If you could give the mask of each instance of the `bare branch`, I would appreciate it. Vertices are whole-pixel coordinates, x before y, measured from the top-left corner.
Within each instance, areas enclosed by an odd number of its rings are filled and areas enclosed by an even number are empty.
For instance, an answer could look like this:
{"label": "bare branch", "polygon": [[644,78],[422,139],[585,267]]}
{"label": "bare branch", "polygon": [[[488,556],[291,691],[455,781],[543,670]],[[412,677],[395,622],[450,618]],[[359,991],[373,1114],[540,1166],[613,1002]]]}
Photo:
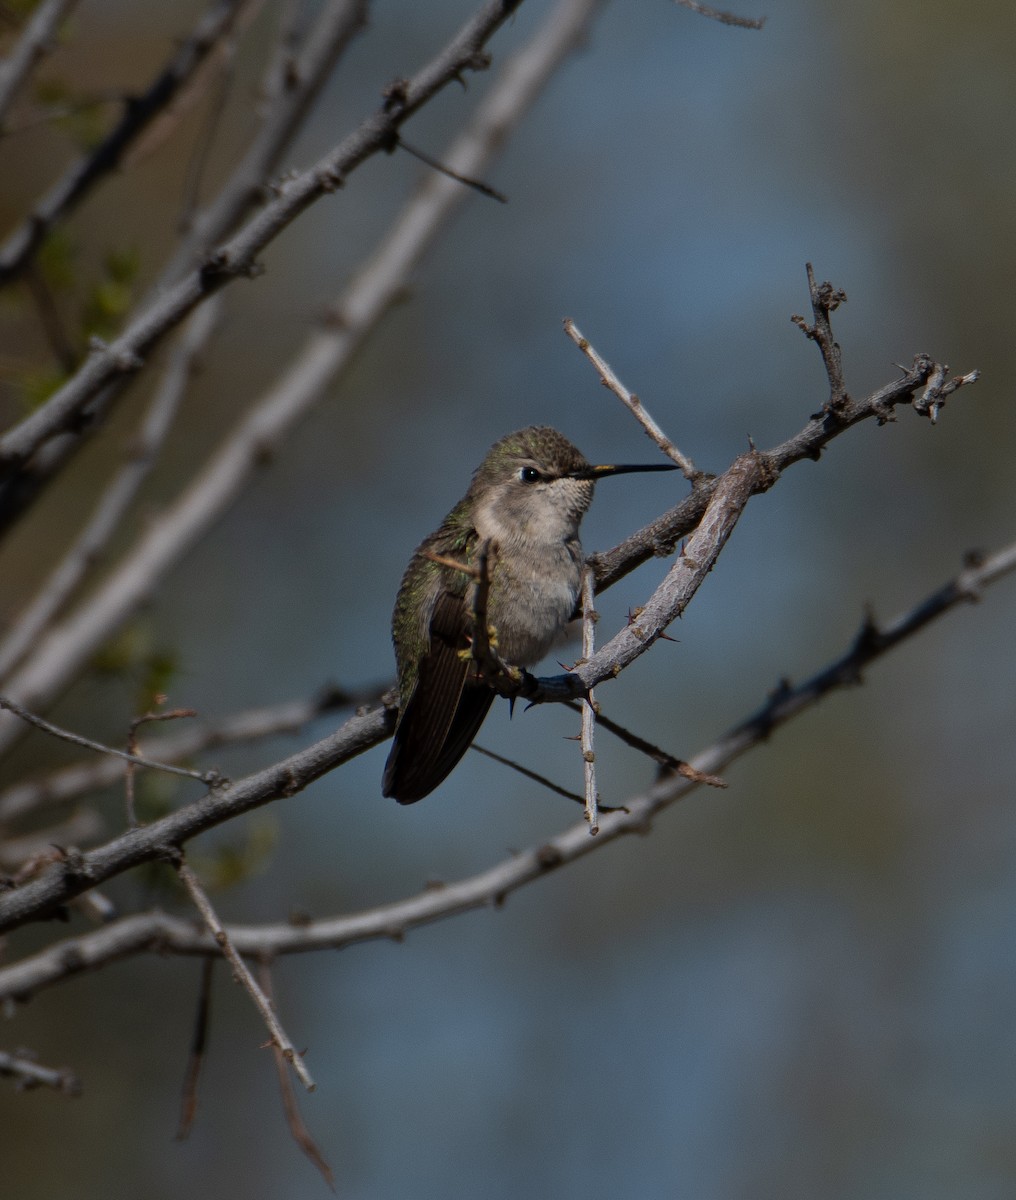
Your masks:
{"label": "bare branch", "polygon": [[197,361],[215,327],[221,307],[217,299],[201,309],[192,317],[172,355],[126,463],[114,477],[103,493],[84,529],[45,583],[30,606],[17,620],[0,643],[0,680],[5,679],[11,670],[34,645],[63,608],[112,537],[155,463],[195,369]]}
{"label": "bare branch", "polygon": [[45,1068],[23,1054],[16,1054],[0,1051],[0,1076],[6,1076],[16,1080],[20,1088],[25,1090],[38,1087],[48,1087],[70,1096],[79,1096],[82,1091],[80,1080],[74,1073],[66,1069]]}
{"label": "bare branch", "polygon": [[625,387],[607,363],[581,333],[571,318],[564,320],[564,327],[567,334],[589,360],[598,372],[603,385],[613,392],[638,420],[647,434],[663,452],[679,466],[686,479],[694,485],[703,475],[666,435],[644,407],[639,397]]}
{"label": "bare branch", "polygon": [[74,896],[139,863],[164,858],[197,834],[278,798],[295,796],[317,778],[383,740],[394,729],[394,712],[386,708],[355,716],[326,738],[240,781],[215,788],[193,804],[186,805],[156,822],[124,833],[102,847],[69,857],[19,888],[0,893],[0,931],[38,915],[51,912]]}
{"label": "bare branch", "polygon": [[195,1019],[184,1082],[181,1092],[181,1107],[176,1136],[177,1140],[185,1140],[189,1135],[197,1111],[197,1089],[204,1062],[210,1023],[212,982],[215,959],[210,956],[203,961]]}
{"label": "bare branch", "polygon": [[270,1033],[272,1044],[277,1047],[308,1091],[315,1091],[315,1085],[301,1058],[278,1021],[272,1006],[231,941],[198,879],[186,862],[180,856],[175,864],[177,873],[212,937],[232,968],[234,980],[248,992]]}
{"label": "bare branch", "polygon": [[60,23],[73,8],[78,0],[43,0],[35,8],[10,54],[0,62],[0,136],[4,131],[7,114],[18,92],[42,57],[48,53],[54,44]]}
{"label": "bare branch", "polygon": [[760,29],[764,26],[766,18],[748,18],[739,16],[723,10],[715,9],[696,0],[676,0],[677,3],[698,14],[730,26],[743,28]]}
{"label": "bare branch", "polygon": [[[322,5],[299,53],[294,57],[291,37],[287,36],[270,66],[265,91],[269,111],[265,123],[242,161],[230,174],[217,199],[204,212],[192,217],[190,231],[139,308],[143,309],[210,252],[212,245],[226,236],[255,203],[264,198],[262,191],[279,159],[292,140],[342,52],[365,23],[366,0],[332,0]],[[0,529],[10,524],[61,469],[99,423],[119,395],[127,379],[118,379],[103,389],[89,406],[89,419],[85,426],[51,437],[7,485],[0,487]]]}
{"label": "bare branch", "polygon": [[[585,696],[581,711],[581,743],[585,791],[585,813],[590,835],[596,835],[599,830],[599,810],[595,764],[594,729],[598,708],[591,686]],[[584,567],[582,575],[581,601],[583,638],[582,643],[582,663],[590,662],[595,652],[595,625],[599,615],[594,608],[594,578],[591,570]]]}
{"label": "bare branch", "polygon": [[[366,940],[400,938],[410,929],[466,911],[498,904],[507,894],[625,834],[644,831],[656,813],[680,800],[699,784],[686,778],[672,775],[627,801],[624,808],[602,816],[600,836],[590,839],[586,822],[580,821],[546,843],[510,857],[475,876],[362,912],[305,922],[231,927],[229,933],[238,953],[262,958],[339,947]],[[977,599],[986,588],[1016,570],[1016,541],[998,553],[967,565],[956,578],[878,631],[866,623],[862,634],[840,658],[795,688],[784,683],[759,711],[692,759],[692,768],[703,775],[718,772],[833,690],[856,684],[864,668],[956,606]],[[97,931],[64,940],[0,970],[0,998],[23,999],[76,973],[150,950],[188,955],[218,954],[215,943],[188,923],[158,911],[126,917]],[[0,927],[9,927],[0,895]]]}
{"label": "bare branch", "polygon": [[212,204],[191,218],[188,234],[160,279],[160,288],[177,279],[219,240],[227,235],[254,203],[307,115],[334,66],[356,34],[366,26],[367,0],[331,0],[321,6],[298,54],[295,49],[292,25],[285,26],[279,51],[271,63],[265,88],[269,112],[257,137]]}
{"label": "bare branch", "polygon": [[[815,416],[802,432],[765,454],[753,450],[737,459],[723,476],[695,488],[687,501],[662,520],[672,522],[700,497],[707,497],[694,537],[635,622],[616,635],[590,661],[569,674],[537,681],[527,673],[518,690],[542,700],[563,701],[581,696],[591,686],[613,676],[642,653],[687,604],[709,570],[750,496],[773,485],[782,468],[805,457],[815,457],[827,442],[867,416],[883,419],[886,407],[912,397],[933,372],[932,360],[922,356],[902,379],[871,394],[865,401],[851,402],[837,417]],[[394,710],[387,708],[359,715],[346,723],[329,738],[233,785],[218,788],[200,801],[142,829],[132,831],[88,854],[71,870],[65,864],[0,899],[0,931],[47,912],[87,888],[142,861],[165,854],[167,846],[175,846],[229,818],[280,797],[295,794],[319,776],[388,736],[394,727]],[[627,563],[643,562],[653,544],[643,533],[636,538]],[[614,580],[597,572],[599,591]],[[615,579],[626,573],[624,561],[615,568]],[[589,560],[597,571],[598,555]],[[441,177],[432,177],[432,183],[446,183]]]}
{"label": "bare branch", "polygon": [[[287,1067],[285,1055],[273,1041],[272,1049],[277,1071],[281,1098],[289,1132],[294,1141],[319,1172],[332,1191],[335,1191],[334,1174],[303,1121]],[[268,963],[263,960],[258,963],[258,981],[269,1003],[275,1005],[271,970]]]}
{"label": "bare branch", "polygon": [[804,333],[818,345],[830,384],[830,398],[823,410],[827,414],[839,416],[850,402],[844,382],[841,350],[833,335],[829,315],[847,300],[845,292],[826,281],[817,285],[811,263],[806,263],[806,269],[815,324],[810,325],[800,315],[794,315],[791,319]]}
{"label": "bare branch", "polygon": [[[911,368],[901,368],[901,377],[860,401],[848,400],[835,416],[825,411],[817,413],[799,433],[763,454],[769,471],[779,475],[791,465],[804,459],[817,460],[828,443],[846,429],[859,422],[873,418],[883,424],[898,404],[909,403],[923,416],[915,397],[935,373],[936,365],[928,355],[917,355]],[[592,555],[589,560],[595,572],[598,591],[610,586],[652,557],[664,557],[672,553],[680,541],[696,527],[719,480],[707,479],[698,483],[688,497],[673,509],[631,536],[610,551]],[[977,380],[975,371],[949,381],[951,390]]]}

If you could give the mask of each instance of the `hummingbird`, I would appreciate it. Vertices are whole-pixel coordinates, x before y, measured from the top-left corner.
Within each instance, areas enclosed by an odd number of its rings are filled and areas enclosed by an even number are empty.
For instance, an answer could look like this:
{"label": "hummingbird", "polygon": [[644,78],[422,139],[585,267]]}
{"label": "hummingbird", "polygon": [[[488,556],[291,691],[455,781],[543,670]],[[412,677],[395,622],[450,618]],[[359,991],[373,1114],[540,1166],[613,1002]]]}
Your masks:
{"label": "hummingbird", "polygon": [[475,472],[466,495],[414,553],[401,582],[392,619],[392,633],[398,671],[398,718],[382,781],[383,794],[407,805],[425,797],[445,779],[472,743],[496,695],[471,653],[481,561],[486,562],[486,615],[491,643],[504,664],[523,669],[537,665],[576,614],[584,563],[578,530],[598,479],[625,473],[678,469],[672,465],[592,465],[561,433],[547,426],[532,426],[505,436],[492,446]]}

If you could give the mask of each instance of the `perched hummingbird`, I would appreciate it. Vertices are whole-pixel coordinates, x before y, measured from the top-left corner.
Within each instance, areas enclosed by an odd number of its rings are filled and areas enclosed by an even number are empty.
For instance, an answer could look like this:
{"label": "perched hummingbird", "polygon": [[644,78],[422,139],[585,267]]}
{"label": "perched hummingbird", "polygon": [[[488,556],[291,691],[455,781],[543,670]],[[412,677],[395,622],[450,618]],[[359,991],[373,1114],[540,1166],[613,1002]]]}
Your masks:
{"label": "perched hummingbird", "polygon": [[495,696],[469,654],[476,613],[477,563],[482,546],[488,547],[486,619],[502,662],[522,669],[536,665],[576,613],[583,561],[578,532],[598,478],[625,473],[677,469],[670,465],[592,465],[563,435],[549,427],[533,426],[508,435],[493,445],[476,471],[466,495],[415,552],[404,575],[393,614],[392,629],[399,676],[399,715],[383,778],[382,793],[406,805],[424,797],[445,779],[471,744]]}

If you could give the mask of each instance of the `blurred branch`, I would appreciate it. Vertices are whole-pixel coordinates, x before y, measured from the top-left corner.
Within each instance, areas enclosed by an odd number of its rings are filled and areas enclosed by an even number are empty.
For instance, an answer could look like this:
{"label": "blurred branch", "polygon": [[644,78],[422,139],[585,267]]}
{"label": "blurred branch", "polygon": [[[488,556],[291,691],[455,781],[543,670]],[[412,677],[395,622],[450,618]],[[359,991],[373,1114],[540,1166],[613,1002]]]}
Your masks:
{"label": "blurred branch", "polygon": [[79,1096],[82,1090],[80,1080],[71,1070],[48,1068],[40,1065],[23,1054],[16,1054],[0,1051],[0,1075],[16,1079],[19,1089],[26,1090],[38,1087],[48,1087],[69,1096]]}
{"label": "blurred branch", "polygon": [[180,1115],[176,1135],[176,1140],[185,1140],[189,1135],[197,1111],[197,1094],[201,1073],[204,1065],[210,1025],[213,972],[215,960],[210,956],[203,961],[195,1018],[184,1081],[181,1091]]}
{"label": "blurred branch", "polygon": [[[295,795],[321,775],[385,739],[394,729],[395,711],[383,708],[355,716],[326,739],[241,780],[212,790],[206,796],[145,827],[131,831],[81,856],[71,869],[65,863],[0,898],[0,932],[49,913],[75,895],[142,862],[165,856],[199,833],[272,800]],[[615,676],[661,635],[665,626],[684,606],[710,568],[751,495],[770,487],[779,475],[772,464],[804,458],[808,446],[816,448],[862,419],[862,409],[870,418],[880,412],[888,394],[902,401],[920,385],[910,378],[908,388],[895,392],[883,387],[863,402],[850,402],[850,409],[819,435],[811,433],[815,418],[805,431],[766,454],[751,449],[708,487],[709,504],[696,533],[635,622],[625,627],[587,663],[568,674],[535,681],[539,700],[574,699],[596,684]],[[941,611],[1011,568],[1015,550],[993,559],[977,574],[961,576],[956,596],[942,604]],[[662,782],[648,796],[671,796],[673,787],[694,786],[692,779]],[[706,765],[695,759],[690,765],[698,772],[716,773],[708,763],[714,752],[706,752]],[[632,814],[607,814],[615,833],[627,830],[615,824]],[[915,375],[926,378],[934,366],[929,359]],[[638,811],[645,811],[645,803],[635,804]]]}
{"label": "blurred branch", "polygon": [[[12,874],[15,881],[30,878],[44,865],[62,860],[63,855],[59,847],[74,846],[94,841],[102,832],[103,824],[97,813],[86,809],[71,814],[67,819],[48,826],[42,831],[28,834],[23,837],[4,836],[0,843],[0,868]],[[116,764],[122,777],[123,769],[121,764]]]}
{"label": "blurred branch", "polygon": [[[320,8],[298,52],[294,53],[295,35],[289,22],[285,24],[280,45],[269,67],[264,88],[266,113],[260,132],[239,164],[230,173],[217,199],[200,214],[190,217],[189,232],[138,309],[151,305],[170,284],[198,264],[199,257],[234,228],[239,219],[263,197],[262,190],[280,157],[295,136],[340,55],[365,22],[366,0],[332,0]],[[123,376],[103,388],[90,405],[85,426],[51,437],[6,485],[0,486],[0,530],[11,524],[63,467],[116,400],[129,379]]]}
{"label": "blurred branch", "polygon": [[[151,526],[94,594],[60,626],[53,628],[6,686],[9,696],[35,709],[49,703],[88,658],[150,592],[163,575],[225,509],[267,455],[324,392],[404,288],[411,271],[468,193],[459,183],[433,173],[425,179],[375,253],[332,308],[324,328],[314,332],[278,382],[254,404],[186,490]],[[477,174],[535,100],[559,62],[571,50],[596,9],[598,0],[561,0],[541,29],[506,65],[464,131],[442,157],[445,163],[460,173]],[[0,718],[0,753],[7,748],[16,735],[11,725]]]}
{"label": "blurred branch", "polygon": [[32,603],[7,632],[0,644],[0,681],[4,680],[25,654],[32,648],[66,604],[117,529],[156,461],[187,387],[195,372],[198,359],[212,333],[219,316],[220,304],[216,301],[198,311],[190,321],[171,357],[125,465],[116,473],[102,495],[85,528],[43,585]]}
{"label": "blurred branch", "polygon": [[[339,947],[366,940],[399,939],[413,928],[472,909],[498,906],[509,893],[630,833],[644,833],[656,814],[679,801],[700,784],[695,780],[672,775],[624,802],[624,807],[608,813],[601,809],[599,836],[590,839],[584,819],[545,843],[509,857],[482,873],[439,887],[430,887],[414,896],[358,913],[309,921],[231,927],[228,933],[239,954],[262,958]],[[1016,570],[1016,542],[995,554],[968,564],[954,579],[884,626],[878,627],[867,617],[859,635],[839,658],[796,687],[784,681],[759,710],[690,761],[696,772],[712,775],[770,737],[772,733],[836,689],[857,685],[866,667],[958,605],[975,601],[985,589]],[[0,998],[25,998],[78,972],[146,951],[202,956],[219,952],[213,942],[188,922],[156,911],[127,917],[96,931],[64,940],[0,971]]]}
{"label": "blurred branch", "polygon": [[367,25],[367,0],[329,0],[318,12],[298,54],[294,46],[295,36],[290,23],[283,27],[280,46],[270,66],[264,90],[267,110],[260,132],[229,177],[214,202],[189,220],[188,233],[160,279],[161,287],[178,278],[219,240],[226,236],[259,197],[286,146],[290,145],[334,66],[355,35]]}
{"label": "blurred branch", "polygon": [[39,61],[49,52],[55,43],[60,23],[76,4],[78,0],[42,0],[30,15],[19,38],[10,53],[0,61],[0,137],[5,132],[7,115],[18,93]]}
{"label": "blurred branch", "polygon": [[256,276],[260,270],[256,257],[314,202],[342,187],[350,173],[372,156],[395,145],[400,126],[452,81],[460,79],[465,72],[485,69],[490,62],[482,47],[518,6],[522,0],[488,0],[446,47],[413,77],[389,86],[382,106],[314,165],[280,183],[269,201],[237,233],[211,253],[199,267],[155,297],[109,345],[96,343],[87,361],[47,402],[0,438],[0,484],[18,472],[47,441],[69,429],[82,419],[91,401],[107,386],[135,373],[144,366],[144,356],[197,305],[237,278]]}
{"label": "blurred branch", "polygon": [[676,0],[677,3],[698,14],[730,26],[760,30],[764,26],[766,18],[750,18],[738,16],[727,11],[713,8],[696,0]]}
{"label": "blurred branch", "polygon": [[100,179],[117,168],[128,148],[166,107],[229,32],[249,0],[217,0],[173,54],[146,92],[127,101],[123,114],[117,124],[95,149],[82,157],[37,203],[32,211],[0,246],[0,286],[7,284],[21,275],[48,234],[89,192]]}

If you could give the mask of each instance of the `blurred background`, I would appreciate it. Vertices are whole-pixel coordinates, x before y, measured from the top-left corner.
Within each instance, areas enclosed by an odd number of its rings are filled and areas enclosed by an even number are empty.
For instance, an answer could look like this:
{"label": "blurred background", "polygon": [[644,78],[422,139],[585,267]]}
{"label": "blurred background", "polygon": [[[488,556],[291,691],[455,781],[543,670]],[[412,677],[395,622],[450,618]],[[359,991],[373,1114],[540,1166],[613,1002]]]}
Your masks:
{"label": "blurred background", "polygon": [[[599,696],[607,713],[686,758],[759,706],[781,677],[806,677],[847,648],[867,604],[887,620],[957,573],[968,550],[995,550],[1013,538],[1012,278],[1016,265],[1016,15],[1008,2],[740,0],[738,13],[769,18],[761,33],[724,27],[663,0],[609,4],[486,177],[510,203],[470,196],[412,287],[321,405],[131,624],[119,671],[91,669],[54,710],[66,725],[118,741],[136,709],[141,663],[166,662],[170,701],[210,717],[315,693],[325,684],[384,686],[393,676],[388,615],[409,554],[460,496],[488,446],[511,428],[552,423],[597,461],[652,459],[653,449],[560,329],[570,315],[698,466],[720,471],[753,439],[764,448],[794,434],[827,397],[821,360],[789,318],[809,311],[805,261],[850,297],[833,319],[853,395],[884,385],[919,351],[983,376],[931,425],[902,408],[895,424],[856,428],[753,503],[678,629]],[[696,1198],[1010,1198],[1016,1189],[1016,702],[1012,580],[953,613],[729,770],[727,792],[700,791],[652,827],[510,897],[506,905],[413,932],[403,944],[372,944],[280,962],[274,982],[284,1021],[320,1086],[301,1108],[345,1198],[685,1196]],[[113,965],[41,994],[4,1024],[2,1041],[81,1074],[83,1098],[0,1088],[0,1153],[9,1197],[321,1196],[324,1184],[286,1132],[262,1026],[223,968],[217,972],[210,1046],[196,1126],[185,1143],[173,1139],[200,972],[197,962],[151,956]],[[381,746],[294,797],[198,841],[198,869],[254,844],[271,849],[215,900],[224,918],[246,922],[355,911],[472,873],[575,822],[579,809],[473,753],[429,799],[406,810],[380,797]],[[154,512],[293,353],[426,169],[399,154],[372,160],[270,247],[264,278],[228,288],[222,328],[137,517]],[[384,84],[424,63],[474,9],[474,0],[378,3],[286,165],[307,166],[372,109]],[[113,250],[137,252],[141,280],[153,279],[168,250],[201,113],[162,151],[103,186],[68,228],[81,271]],[[83,0],[45,74],[83,90],[140,88],[203,5]],[[115,437],[95,444],[0,554],[0,620],[13,617],[122,451]],[[573,714],[496,705],[479,741],[581,791]],[[66,130],[44,126],[7,139],[0,213],[5,230],[76,152]],[[677,500],[684,485],[650,476],[600,490],[582,531],[586,550],[605,549]],[[245,40],[219,136],[239,140],[280,7],[270,0]],[[477,76],[424,109],[405,136],[436,156],[491,80]],[[652,781],[652,765],[599,735],[602,798],[613,803]],[[0,311],[0,352],[12,373],[46,359],[29,307]],[[600,638],[609,636],[666,572],[656,560],[603,596]],[[212,755],[225,772],[241,776],[334,728],[332,715],[299,737]],[[550,3],[529,0],[490,45],[496,65],[536,30]],[[187,906],[148,874],[109,889],[124,906]],[[20,768],[77,757],[38,739],[22,747]],[[39,928],[8,939],[9,958],[55,936]],[[105,837],[122,827],[122,796],[109,794]],[[128,399],[115,424],[126,438],[137,412]]]}

